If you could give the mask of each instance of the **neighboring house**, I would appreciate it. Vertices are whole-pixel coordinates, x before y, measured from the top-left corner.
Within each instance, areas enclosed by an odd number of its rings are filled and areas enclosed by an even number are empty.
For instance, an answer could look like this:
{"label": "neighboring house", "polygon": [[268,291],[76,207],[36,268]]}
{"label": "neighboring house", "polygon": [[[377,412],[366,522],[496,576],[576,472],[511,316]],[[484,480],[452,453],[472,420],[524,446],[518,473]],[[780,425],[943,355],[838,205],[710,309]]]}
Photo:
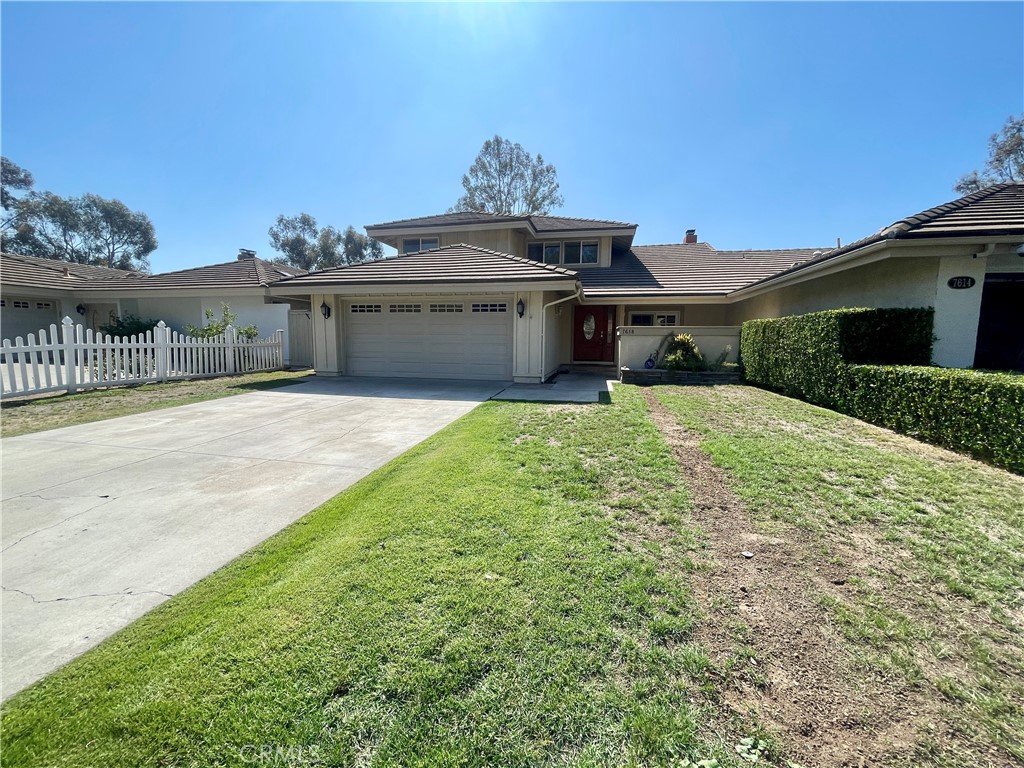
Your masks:
{"label": "neighboring house", "polygon": [[[308,301],[313,309],[314,367],[318,374],[500,379],[539,383],[565,365],[638,365],[669,328],[693,330],[709,338],[735,339],[742,321],[847,306],[934,306],[937,365],[1024,368],[1024,257],[1024,184],[1002,184],[904,219],[863,240],[841,248],[722,252],[698,240],[692,229],[681,244],[633,246],[637,225],[611,221],[550,216],[513,216],[471,212],[407,219],[365,227],[368,235],[399,250],[400,255],[281,280],[269,289],[271,296]],[[645,339],[641,358],[619,359],[628,335]]]}
{"label": "neighboring house", "polygon": [[[251,251],[242,250],[236,261],[153,275],[11,254],[0,255],[0,337],[13,339],[59,323],[64,316],[69,316],[91,329],[98,330],[113,319],[129,314],[145,319],[162,320],[173,329],[183,331],[186,325],[206,325],[205,311],[209,309],[219,318],[222,304],[229,304],[239,326],[256,325],[261,335],[266,336],[279,329],[289,329],[289,310],[300,312],[308,325],[308,305],[300,299],[284,299],[270,296],[269,287],[278,280],[303,274],[303,270],[262,260]],[[284,358],[292,364],[308,363],[297,348],[297,360],[291,361],[289,333],[285,333]]]}

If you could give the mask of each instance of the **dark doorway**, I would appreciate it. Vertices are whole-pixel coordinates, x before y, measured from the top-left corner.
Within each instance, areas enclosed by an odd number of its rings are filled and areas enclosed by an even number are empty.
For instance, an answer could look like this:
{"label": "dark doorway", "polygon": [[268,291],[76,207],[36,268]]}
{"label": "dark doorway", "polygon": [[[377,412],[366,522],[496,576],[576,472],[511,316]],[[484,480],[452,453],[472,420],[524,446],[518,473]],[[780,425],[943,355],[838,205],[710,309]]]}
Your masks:
{"label": "dark doorway", "polygon": [[615,306],[600,306],[578,305],[574,307],[573,340],[573,360],[580,362],[614,362],[614,328]]}
{"label": "dark doorway", "polygon": [[982,296],[974,367],[995,370],[1010,370],[1024,372],[1024,274],[1012,273],[986,274]]}

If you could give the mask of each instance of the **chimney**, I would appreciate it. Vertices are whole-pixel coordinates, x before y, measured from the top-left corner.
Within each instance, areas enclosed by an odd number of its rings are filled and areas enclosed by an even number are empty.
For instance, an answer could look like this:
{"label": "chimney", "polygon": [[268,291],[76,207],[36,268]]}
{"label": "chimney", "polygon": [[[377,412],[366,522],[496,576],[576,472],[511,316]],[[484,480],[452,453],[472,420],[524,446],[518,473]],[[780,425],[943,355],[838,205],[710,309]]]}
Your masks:
{"label": "chimney", "polygon": [[696,229],[687,229],[685,235],[684,244],[695,244],[698,242],[696,233]]}
{"label": "chimney", "polygon": [[242,248],[240,247],[237,259],[238,261],[242,261],[255,259],[256,251]]}

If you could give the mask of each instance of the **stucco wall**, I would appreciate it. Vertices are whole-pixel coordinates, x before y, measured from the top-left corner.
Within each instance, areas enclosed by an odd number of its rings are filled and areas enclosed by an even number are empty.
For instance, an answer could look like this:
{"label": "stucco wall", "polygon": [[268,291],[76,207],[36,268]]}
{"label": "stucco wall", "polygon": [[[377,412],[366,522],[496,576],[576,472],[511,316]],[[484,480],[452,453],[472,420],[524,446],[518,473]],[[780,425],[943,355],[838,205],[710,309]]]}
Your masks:
{"label": "stucco wall", "polygon": [[934,306],[938,265],[938,259],[914,257],[888,259],[765,293],[731,305],[728,315],[729,323],[736,326],[749,319],[778,317],[844,307],[913,307]]}
{"label": "stucco wall", "polygon": [[638,327],[624,326],[617,330],[618,366],[634,369],[643,368],[648,357],[659,348],[666,336],[687,333],[692,335],[703,355],[709,362],[713,362],[726,347],[730,345],[731,349],[726,359],[727,362],[736,362],[738,358],[740,328],[736,326],[708,326]]}

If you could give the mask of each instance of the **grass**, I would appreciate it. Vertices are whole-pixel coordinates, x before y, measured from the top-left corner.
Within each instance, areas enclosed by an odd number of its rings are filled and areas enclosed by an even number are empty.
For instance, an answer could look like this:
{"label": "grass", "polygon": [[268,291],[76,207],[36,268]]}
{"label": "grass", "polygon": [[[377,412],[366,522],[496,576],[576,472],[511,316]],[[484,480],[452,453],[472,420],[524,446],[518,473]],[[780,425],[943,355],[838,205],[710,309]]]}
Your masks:
{"label": "grass", "polygon": [[699,651],[686,642],[696,616],[683,571],[668,572],[635,532],[662,525],[661,546],[687,550],[687,499],[676,489],[677,467],[635,390],[627,390],[608,406],[549,406],[490,402],[373,474],[276,536],[8,702],[2,714],[5,766],[210,766],[251,764],[255,754],[314,756],[319,765],[670,765],[716,757],[725,765],[740,764],[733,746],[702,730],[700,708],[692,702],[689,672],[704,664]]}
{"label": "grass", "polygon": [[277,371],[234,376],[97,390],[69,395],[57,395],[15,400],[4,400],[0,406],[0,437],[8,437],[112,418],[245,393],[251,391],[271,389],[291,384],[308,375],[307,371]]}
{"label": "grass", "polygon": [[[716,706],[730,682],[694,636],[705,620],[690,591],[702,568],[702,534],[695,530],[675,457],[650,419],[639,389],[619,386],[610,405],[570,406],[489,402],[5,704],[0,719],[4,766],[459,765],[685,766],[689,764],[746,765],[756,751],[761,765],[786,766],[786,745],[746,716],[726,723]],[[822,562],[841,563],[855,552],[874,559],[840,596],[822,593],[819,604],[865,670],[903,676],[941,705],[969,742],[997,746],[1003,762],[1021,759],[1024,667],[1021,626],[1024,562],[1024,483],[1020,478],[800,402],[746,387],[662,388],[657,395],[700,439],[763,528],[812,535]],[[922,744],[913,765],[965,765],[946,743]],[[747,666],[756,656],[749,627],[740,621],[726,627],[736,643],[735,663]]]}
{"label": "grass", "polygon": [[864,666],[918,683],[930,697],[946,703],[947,712],[966,740],[998,747],[1014,760],[1024,760],[1024,479],[799,401],[747,387],[683,388],[659,388],[658,397],[686,426],[702,435],[701,447],[731,476],[736,491],[765,527],[783,535],[789,525],[811,532],[820,539],[820,557],[839,561],[867,557],[866,576],[850,579],[850,596],[821,595],[821,601]]}

